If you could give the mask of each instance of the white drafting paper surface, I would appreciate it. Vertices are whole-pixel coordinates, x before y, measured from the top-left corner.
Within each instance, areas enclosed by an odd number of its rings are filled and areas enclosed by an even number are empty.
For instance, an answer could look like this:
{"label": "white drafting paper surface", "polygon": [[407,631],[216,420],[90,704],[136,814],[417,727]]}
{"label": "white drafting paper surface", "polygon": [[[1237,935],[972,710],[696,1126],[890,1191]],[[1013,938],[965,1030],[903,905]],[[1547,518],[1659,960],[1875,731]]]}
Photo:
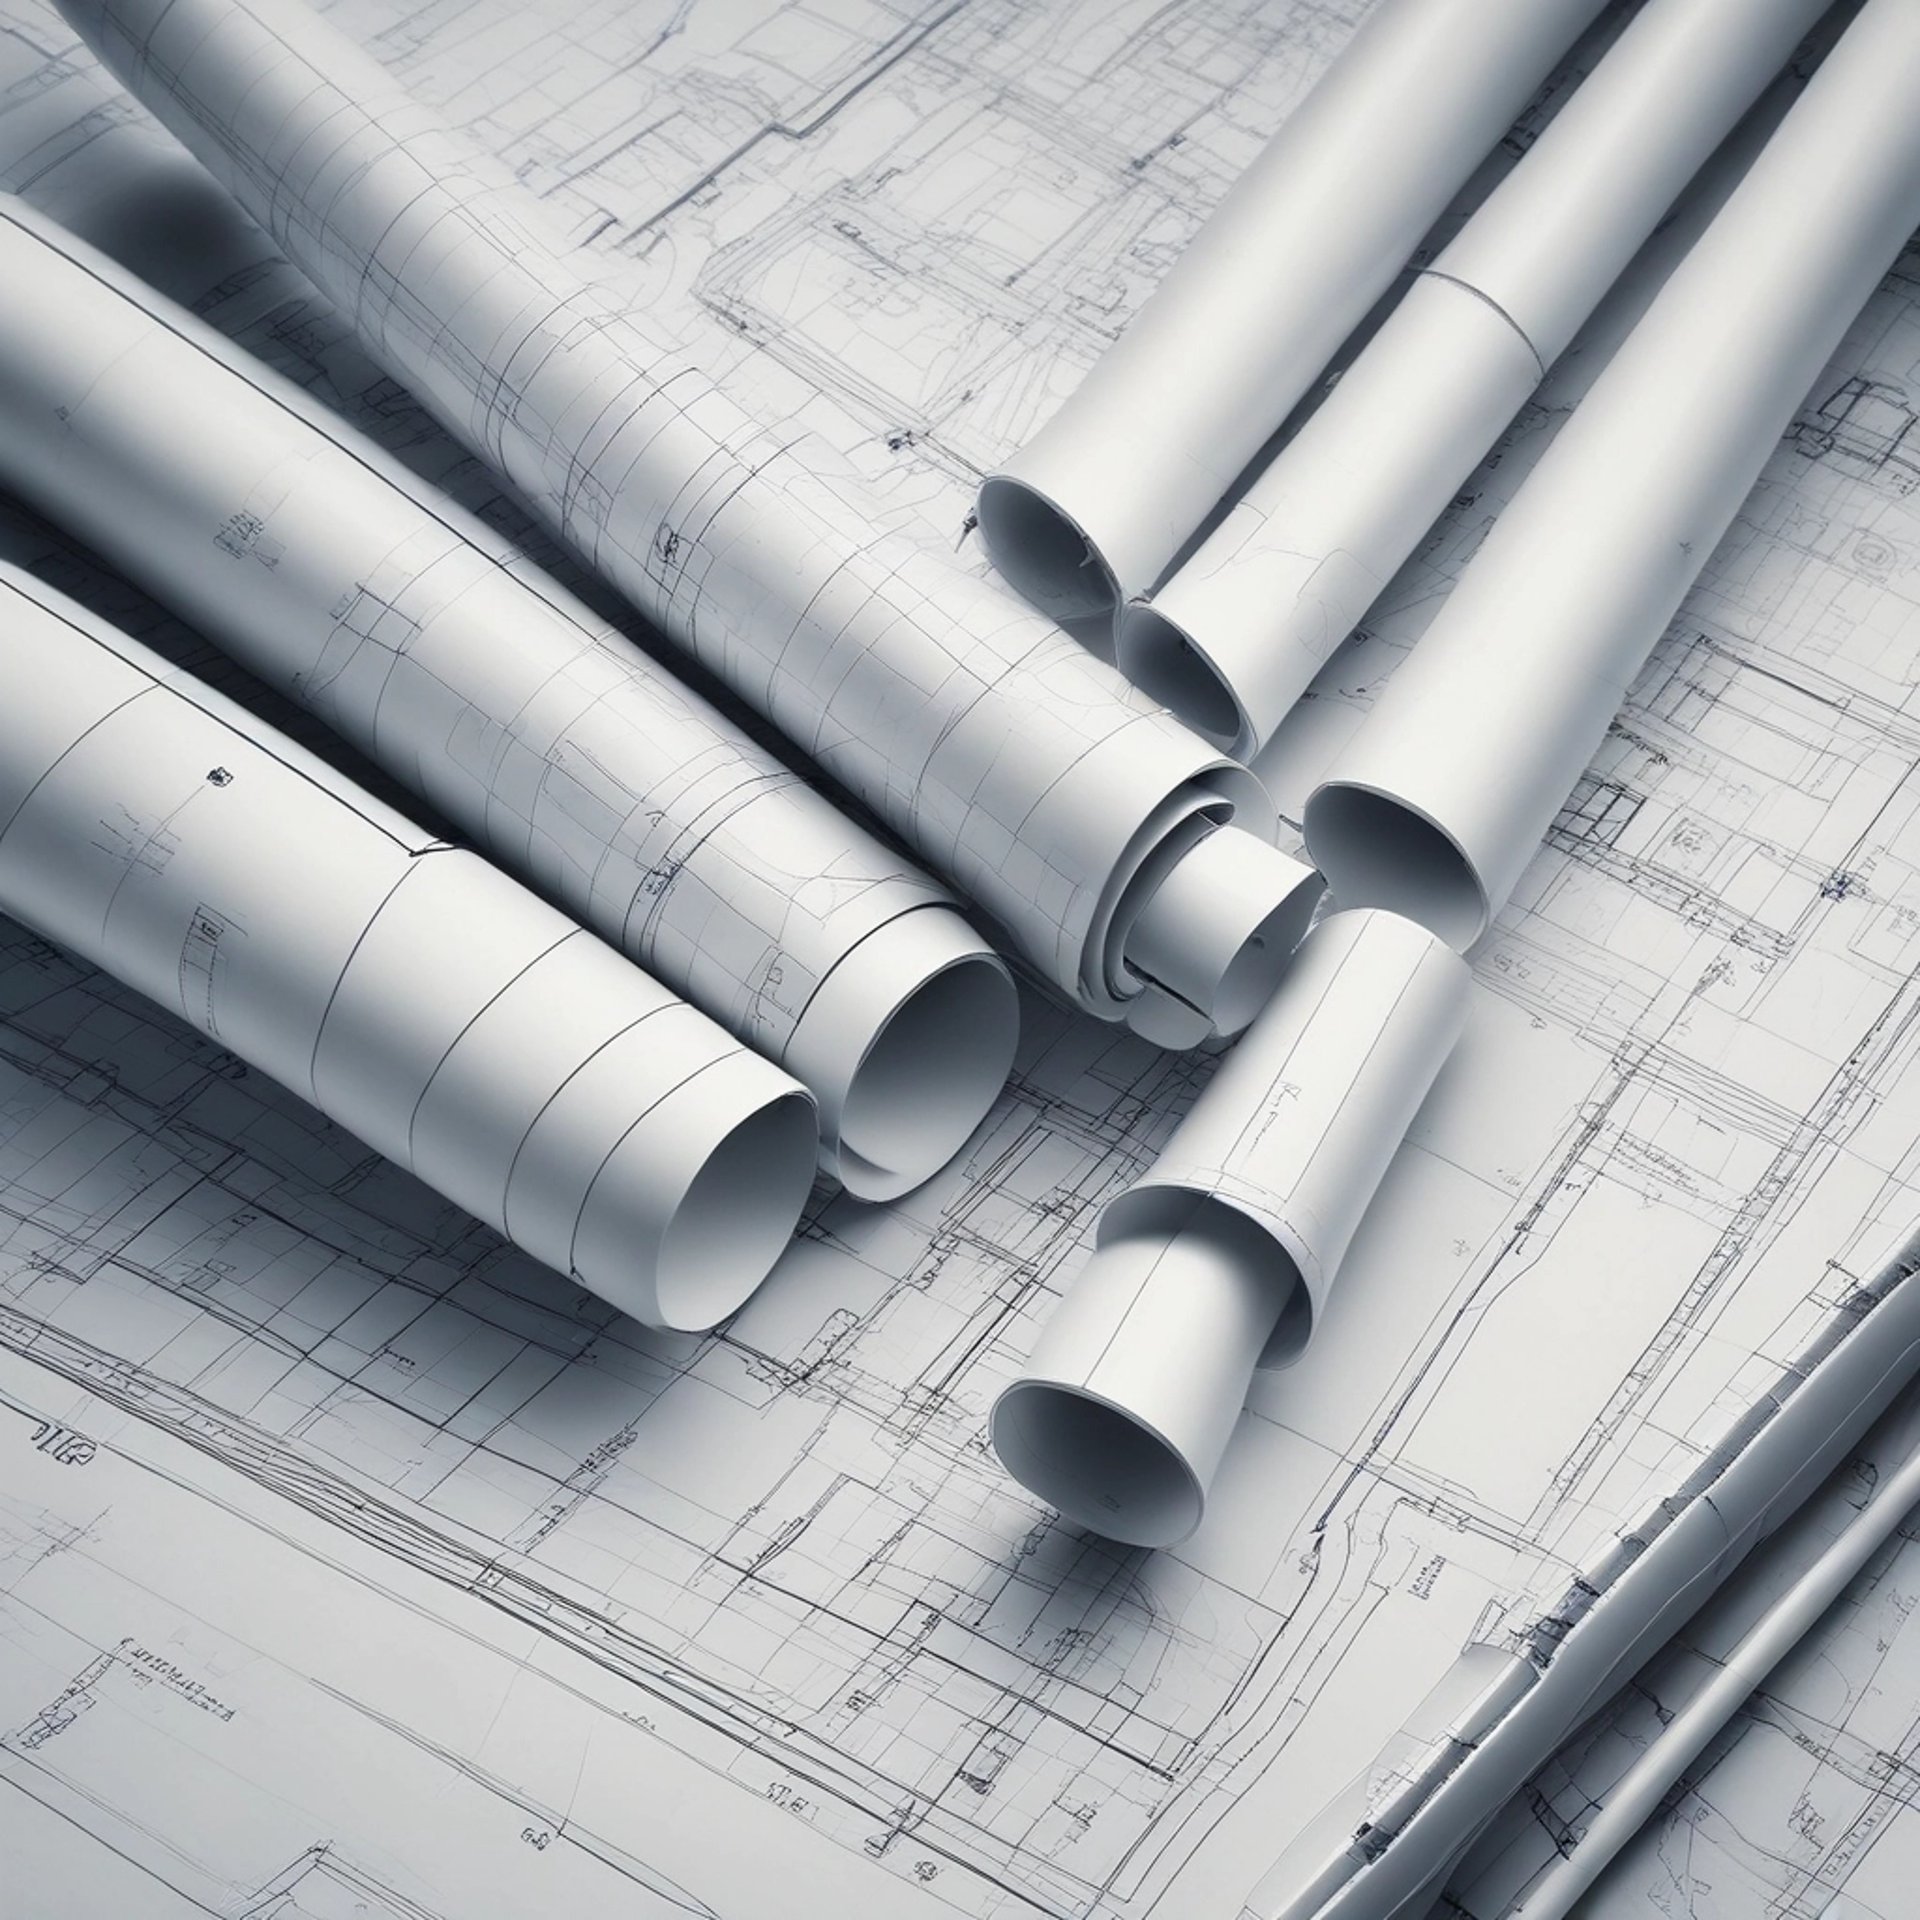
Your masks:
{"label": "white drafting paper surface", "polygon": [[[928,880],[499,540],[295,388],[273,385],[256,362],[16,197],[0,195],[0,281],[34,291],[7,309],[0,354],[0,482],[145,585],[266,683],[310,708],[459,826],[477,845],[816,1090],[829,1162],[862,1199],[909,1191],[965,1141],[999,1089],[1013,1049],[1016,998],[1003,969]],[[962,1069],[936,1072],[927,1015],[970,1030]],[[222,278],[258,265],[266,236],[257,234]],[[54,191],[78,166],[43,173],[42,190]],[[919,1053],[919,1074],[899,1072],[901,1053]]]}
{"label": "white drafting paper surface", "polygon": [[17,568],[0,567],[0,907],[185,1021],[540,1259],[651,1326],[705,1331],[732,1313],[780,1256],[810,1194],[817,1136],[814,1110],[799,1086],[655,980],[469,850],[435,841],[275,732]]}
{"label": "white drafting paper surface", "polygon": [[[1199,1534],[1169,1554],[1120,1552],[1056,1524],[991,1462],[984,1418],[1076,1264],[1097,1205],[1143,1169],[1196,1080],[1196,1066],[1034,1001],[1017,1082],[962,1165],[888,1209],[836,1204],[720,1338],[650,1337],[565,1287],[177,1025],[17,932],[0,947],[0,1828],[25,1913],[497,1920],[529,1912],[1202,1920],[1234,1913],[1292,1830],[1377,1753],[1467,1640],[1522,1618],[1708,1445],[1841,1290],[1920,1214],[1920,773],[1920,288],[1896,275],[1850,337],[1483,952],[1473,1023],[1357,1239],[1308,1360],[1258,1385]],[[1335,46],[1353,6],[928,5],[434,6],[355,0],[335,16],[559,205],[575,232],[638,260],[661,297],[707,313],[714,369],[769,419],[804,416],[890,486],[900,519],[957,539],[976,475],[1028,435]],[[1290,814],[1581,373],[1578,347],[1274,749]],[[523,524],[309,303],[269,278],[202,289],[198,309],[513,531]],[[125,114],[34,0],[0,5],[0,176],[20,192],[54,149],[112,155]],[[42,572],[180,659],[206,652],[30,529]]]}
{"label": "white drafting paper surface", "polygon": [[[826,439],[770,425],[716,387],[686,346],[657,331],[642,275],[598,287],[565,258],[577,250],[510,170],[412,96],[357,43],[306,11],[189,0],[91,9],[69,0],[67,13],[154,111],[347,311],[372,355],[648,617],[1002,923],[1023,955],[1079,1004],[1164,1039],[1176,1023],[1196,1042],[1218,1025],[1211,981],[1147,978],[1131,937],[1160,918],[1170,865],[1187,866],[1227,824],[1281,920],[1296,918],[1312,872],[1270,846],[1274,815],[1265,792],[1042,617],[932,543],[876,530],[874,510],[827,480],[840,461]],[[1276,969],[1287,949],[1276,926],[1251,938]]]}

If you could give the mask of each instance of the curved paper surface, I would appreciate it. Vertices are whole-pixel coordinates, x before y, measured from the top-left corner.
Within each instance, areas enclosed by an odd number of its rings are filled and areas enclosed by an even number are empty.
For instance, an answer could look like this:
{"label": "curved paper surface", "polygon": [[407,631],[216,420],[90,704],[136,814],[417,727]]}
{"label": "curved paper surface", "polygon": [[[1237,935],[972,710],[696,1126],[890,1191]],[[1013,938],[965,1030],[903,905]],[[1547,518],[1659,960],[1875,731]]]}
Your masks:
{"label": "curved paper surface", "polygon": [[1221,759],[1050,623],[939,551],[875,530],[871,506],[821,476],[840,463],[817,446],[795,449],[749,419],[621,292],[588,285],[538,230],[535,198],[402,93],[374,63],[302,9],[195,0],[107,0],[70,6],[67,17],[147,106],[178,135],[351,320],[367,348],[633,602],[1000,923],[1055,985],[1102,1018],[1122,1019],[1141,990],[1108,938],[1120,900],[1186,803],[1198,801],[1270,838],[1272,807],[1251,775]]}
{"label": "curved paper surface", "polygon": [[1641,11],[1520,162],[1413,287],[1306,422],[1201,547],[1152,599],[1123,614],[1117,649],[1123,671],[1241,758],[1256,753],[1427,532],[1678,196],[1826,8],[1826,0],[1656,0]]}
{"label": "curved paper surface", "polygon": [[1434,622],[1306,806],[1307,841],[1340,899],[1409,913],[1462,947],[1477,938],[1506,899],[1693,580],[1731,523],[1788,421],[1853,317],[1920,221],[1920,18],[1911,9],[1869,7],[1827,58],[1749,172],[1593,386],[1469,565]]}
{"label": "curved paper surface", "polygon": [[1384,0],[1202,227],[1161,285],[1039,433],[982,486],[980,524],[998,566],[1041,606],[1060,615],[1107,613],[1152,587],[1178,550],[1308,390],[1559,58],[1601,10],[1600,0]]}
{"label": "curved paper surface", "polygon": [[[811,1105],[797,1085],[615,952],[470,853],[431,839],[268,727],[10,567],[0,577],[0,907],[135,987],[303,1097],[541,1259],[653,1325],[710,1326],[750,1294],[785,1244],[809,1188],[814,1151]],[[556,1134],[564,1135],[565,1169],[550,1167]]]}
{"label": "curved paper surface", "polygon": [[1303,1352],[1356,1227],[1465,1022],[1470,984],[1466,963],[1419,926],[1389,912],[1337,910],[1313,927],[1273,1000],[1231,1050],[1145,1175],[1106,1207],[1100,1235],[1123,1233],[1171,1192],[1214,1200],[1253,1219],[1272,1244],[1272,1254],[1301,1280],[1258,1360],[1265,1367],[1290,1365]]}
{"label": "curved paper surface", "polygon": [[[1005,967],[952,910],[948,896],[452,502],[187,314],[18,201],[0,199],[0,281],[34,290],[0,312],[0,478],[148,586],[278,690],[302,702],[552,899],[813,1088],[821,1108],[826,1162],[869,1199],[920,1184],[959,1148],[997,1094],[1012,1056],[1017,1005]],[[942,1073],[934,1035],[963,1023],[974,1035],[966,1074]],[[868,1116],[862,1140],[843,1156],[839,1122],[847,1107]],[[857,952],[857,990],[838,978]]]}
{"label": "curved paper surface", "polygon": [[1226,1057],[1149,1170],[1102,1210],[1095,1250],[993,1412],[992,1439],[1010,1473],[1072,1518],[1134,1544],[1167,1545],[1193,1531],[1256,1367],[1290,1365],[1304,1350],[1354,1231],[1465,1022],[1470,982],[1466,963],[1423,928],[1386,912],[1333,912],[1311,930],[1273,1000]]}

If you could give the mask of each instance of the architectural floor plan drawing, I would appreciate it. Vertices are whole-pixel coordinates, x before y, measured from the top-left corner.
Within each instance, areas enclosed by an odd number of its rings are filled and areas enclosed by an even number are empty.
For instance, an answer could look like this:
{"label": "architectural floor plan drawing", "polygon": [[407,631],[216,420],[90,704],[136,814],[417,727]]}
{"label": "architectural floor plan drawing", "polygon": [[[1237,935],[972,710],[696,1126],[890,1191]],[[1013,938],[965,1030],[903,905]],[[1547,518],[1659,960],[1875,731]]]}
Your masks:
{"label": "architectural floor plan drawing", "polygon": [[[20,929],[0,931],[0,1903],[7,1920],[502,1920],[532,1912],[809,1920],[1236,1920],[1297,1828],[1376,1757],[1466,1644],[1519,1633],[1614,1533],[1684,1475],[1920,1209],[1920,262],[1910,253],[1848,336],[1477,959],[1470,1023],[1360,1231],[1308,1359],[1258,1383],[1195,1537],[1168,1552],[1121,1549],[1066,1525],[1008,1481],[987,1448],[986,1413],[1081,1259],[1097,1207],[1145,1168],[1207,1069],[1028,991],[1015,1079],[968,1151],[928,1187],[881,1208],[822,1196],[774,1279],[713,1336],[650,1335],[551,1275],[204,1040]],[[1365,9],[1359,0],[1139,7],[1019,0],[614,3],[342,0],[329,15],[556,204],[582,248],[705,331],[712,370],[747,407],[824,432],[884,494],[894,526],[978,558],[964,524],[973,488],[1096,354]],[[208,224],[217,201],[36,0],[0,0],[0,184],[74,225],[464,500],[609,609],[246,229]],[[1697,1863],[1736,1852],[1782,1919],[1892,1920],[1915,1715],[1906,1546],[1779,1703],[1752,1715],[1724,1774],[1605,1911],[1734,1919]],[[1283,813],[1298,806],[1585,377],[1576,347],[1266,757]],[[206,647],[36,522],[8,515],[0,551],[233,693]]]}

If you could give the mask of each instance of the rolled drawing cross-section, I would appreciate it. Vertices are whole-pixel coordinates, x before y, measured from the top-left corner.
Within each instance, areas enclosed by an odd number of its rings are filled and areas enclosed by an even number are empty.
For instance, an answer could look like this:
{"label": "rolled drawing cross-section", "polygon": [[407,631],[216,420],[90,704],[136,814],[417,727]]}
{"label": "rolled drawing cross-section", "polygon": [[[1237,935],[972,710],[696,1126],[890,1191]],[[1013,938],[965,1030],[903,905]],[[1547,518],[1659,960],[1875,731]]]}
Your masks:
{"label": "rolled drawing cross-section", "polygon": [[1115,614],[1128,598],[1149,589],[1301,399],[1559,59],[1601,11],[1600,0],[1382,0],[1251,167],[1230,190],[1138,313],[1029,443],[981,484],[979,531],[998,569],[1036,605],[1060,618]]}
{"label": "rolled drawing cross-section", "polygon": [[1318,407],[1204,543],[1149,600],[1136,600],[1123,611],[1116,646],[1121,670],[1201,732],[1244,760],[1263,747],[1318,671],[1403,564],[1674,202],[1827,8],[1828,0],[1651,0],[1522,159],[1409,291]]}
{"label": "rolled drawing cross-section", "polygon": [[558,1271],[654,1327],[704,1329],[739,1307],[783,1250],[811,1186],[815,1155],[813,1106],[802,1087],[608,947],[471,852],[435,841],[263,723],[16,569],[0,568],[0,908],[168,1008]]}
{"label": "rolled drawing cross-section", "polygon": [[[1191,1043],[1249,1017],[1283,967],[1318,895],[1318,876],[1274,847],[1272,805],[1257,783],[1001,586],[917,541],[876,531],[872,503],[821,476],[832,455],[787,444],[745,416],[646,316],[582,276],[537,229],[539,202],[407,96],[372,61],[298,6],[212,0],[70,0],[66,16],[126,84],[189,146],[348,318],[366,346],[447,428],[498,470],[591,565],[1004,927],[1041,974],[1082,1007],[1171,1043]],[[1186,916],[1158,898],[1194,861],[1233,896],[1247,934],[1231,953],[1185,939]],[[1230,912],[1206,919],[1214,942]]]}
{"label": "rolled drawing cross-section", "polygon": [[1256,1369],[1290,1366],[1303,1352],[1356,1227],[1465,1022],[1470,984],[1466,962],[1422,928],[1388,912],[1332,912],[1310,932],[1274,998],[1232,1049],[1146,1174],[1102,1209],[1093,1254],[1045,1326],[1020,1376],[999,1395],[991,1419],[992,1442],[1008,1472],[1072,1520],[1133,1545],[1167,1546],[1193,1532]]}
{"label": "rolled drawing cross-section", "polygon": [[1920,10],[1896,0],[1872,0],[1834,47],[1727,203],[1678,267],[1499,519],[1429,628],[1305,806],[1307,843],[1343,903],[1383,905],[1421,920],[1462,948],[1478,938],[1499,911],[1683,597],[1728,527],[1819,370],[1920,219]]}
{"label": "rolled drawing cross-section", "polygon": [[132,575],[278,690],[302,702],[569,912],[810,1086],[820,1106],[825,1164],[860,1198],[885,1198],[920,1184],[958,1150],[1001,1090],[1016,1041],[1018,1000],[1005,966],[953,910],[947,895],[476,521],[298,391],[23,203],[0,195],[0,283],[33,290],[0,311],[0,480]]}

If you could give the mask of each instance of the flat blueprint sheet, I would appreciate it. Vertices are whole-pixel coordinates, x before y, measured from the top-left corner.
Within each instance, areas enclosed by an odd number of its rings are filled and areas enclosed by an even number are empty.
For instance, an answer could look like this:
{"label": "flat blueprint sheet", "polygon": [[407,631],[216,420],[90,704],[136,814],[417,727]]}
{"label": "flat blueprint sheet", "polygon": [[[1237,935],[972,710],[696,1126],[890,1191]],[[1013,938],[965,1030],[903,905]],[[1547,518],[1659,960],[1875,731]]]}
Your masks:
{"label": "flat blueprint sheet", "polygon": [[[201,1039],[21,931],[0,936],[0,1904],[13,1919],[487,1920],[533,1914],[1214,1920],[1235,1914],[1296,1827],[1373,1758],[1464,1644],[1518,1627],[1691,1464],[1920,1212],[1920,277],[1899,272],[1856,326],[1482,951],[1472,1024],[1368,1219],[1307,1361],[1258,1385],[1203,1532],[1173,1552],[1126,1552],[1062,1526],[1004,1478],[985,1447],[985,1412],[1075,1267],[1096,1205],[1142,1167],[1205,1069],[1032,998],[1016,1083],[959,1164],[886,1209],[824,1203],[770,1286],[718,1336],[649,1337],[505,1246]],[[680,0],[343,0],[334,17],[517,166],[580,238],[711,340],[713,368],[767,417],[824,426],[927,538],[957,542],[975,476],[1022,439],[1148,291],[1186,234],[1353,26],[1361,0],[1114,6],[1103,0]],[[1767,1763],[1748,1768],[1735,1820],[1757,1853],[1814,1863],[1767,1912],[1892,1913],[1844,1890],[1871,1861],[1883,1889],[1920,1874],[1906,1784],[1849,1827],[1840,1783],[1911,1765],[1910,1730],[1870,1761],[1825,1695],[1770,1752],[1832,1788],[1815,1821]],[[138,191],[131,117],[36,0],[0,0],[0,182]],[[222,270],[169,289],[512,529],[518,518],[285,275]],[[1582,378],[1575,353],[1274,747],[1269,772],[1290,815]],[[41,530],[4,530],[46,575],[183,659],[195,644]],[[1843,1668],[1896,1732],[1920,1715],[1912,1651]],[[1658,1878],[1626,1912],[1729,1914]]]}

